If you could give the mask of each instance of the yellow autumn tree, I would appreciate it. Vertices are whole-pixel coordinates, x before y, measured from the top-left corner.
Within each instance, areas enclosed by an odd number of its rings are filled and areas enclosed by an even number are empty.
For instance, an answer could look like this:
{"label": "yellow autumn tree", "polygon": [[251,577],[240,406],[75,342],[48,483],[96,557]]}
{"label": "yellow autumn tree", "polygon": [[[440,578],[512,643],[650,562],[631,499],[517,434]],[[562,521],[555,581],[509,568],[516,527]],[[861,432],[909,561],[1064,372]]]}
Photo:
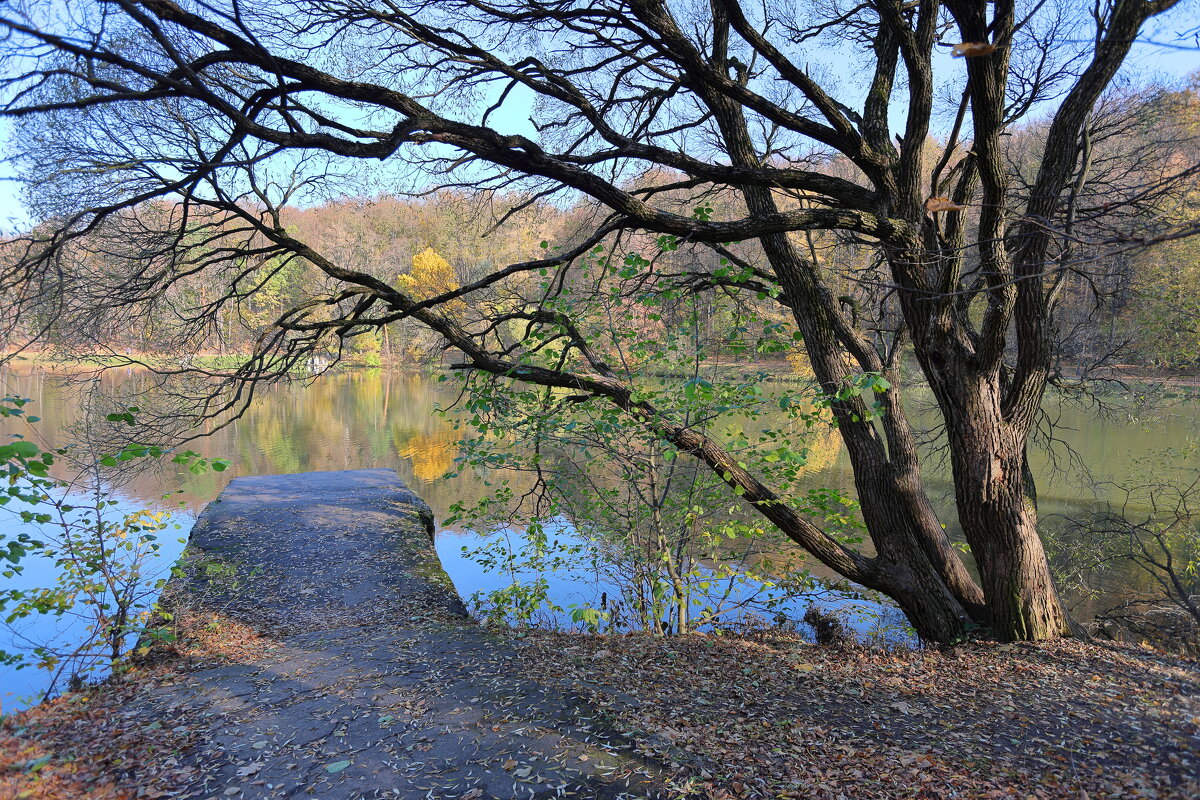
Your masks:
{"label": "yellow autumn tree", "polygon": [[[396,282],[397,287],[417,300],[426,300],[460,288],[454,267],[431,246],[412,256],[412,267],[409,272],[399,275]],[[410,329],[405,337],[406,345],[402,346],[402,352],[408,360],[418,363],[426,363],[437,358],[435,352],[440,350],[440,340],[427,331]],[[459,316],[467,307],[463,300],[457,299],[439,305],[437,310],[451,317]]]}
{"label": "yellow autumn tree", "polygon": [[[460,288],[455,271],[451,264],[436,251],[430,247],[412,257],[412,267],[411,271],[398,277],[399,287],[420,299],[427,299]],[[453,310],[456,305],[462,307],[462,301],[456,300],[447,305],[447,310]]]}

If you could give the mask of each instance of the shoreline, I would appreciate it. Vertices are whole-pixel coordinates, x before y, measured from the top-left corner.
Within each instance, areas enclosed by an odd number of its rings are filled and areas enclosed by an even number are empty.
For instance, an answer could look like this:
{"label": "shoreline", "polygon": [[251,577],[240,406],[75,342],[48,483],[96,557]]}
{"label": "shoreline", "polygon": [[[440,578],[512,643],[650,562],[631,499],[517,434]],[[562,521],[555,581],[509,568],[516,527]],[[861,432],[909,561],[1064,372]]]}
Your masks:
{"label": "shoreline", "polygon": [[1190,798],[1200,787],[1200,662],[1143,648],[1071,641],[1011,644],[978,641],[947,648],[901,649],[820,646],[781,629],[765,629],[734,635],[593,635],[485,628],[468,619],[429,542],[423,503],[386,470],[239,478],[198,520],[185,569],[164,597],[175,639],[144,643],[124,670],[100,683],[0,720],[0,795],[29,798],[279,798],[305,792],[324,798],[349,798],[390,788],[400,796],[504,800],[562,784],[583,797],[688,798],[695,800],[834,798]]}
{"label": "shoreline", "polygon": [[[0,354],[0,362],[12,358],[7,364],[46,368],[51,371],[77,371],[127,368],[144,369],[180,369],[180,361],[161,354],[151,353],[137,353],[83,356],[67,359],[36,353]],[[1105,374],[1090,377],[1088,381],[1096,385],[1124,384],[1131,388],[1155,388],[1163,390],[1187,389],[1186,398],[1200,397],[1200,374],[1186,375],[1177,370],[1158,370],[1132,365],[1123,365]],[[384,361],[378,364],[368,364],[346,359],[336,363],[323,364],[316,372],[327,370],[366,370],[375,369],[431,375],[443,373],[445,366]],[[774,362],[726,362],[721,365],[732,371],[761,372],[769,382],[808,382],[811,378],[793,373],[787,361]],[[206,369],[219,369],[240,365],[249,354],[198,353],[185,365]],[[691,375],[666,372],[646,372],[644,376],[659,378],[687,378]],[[1048,393],[1061,394],[1061,390],[1050,387]],[[1102,395],[1120,394],[1120,391],[1106,392],[1096,392]],[[1065,380],[1080,380],[1068,377],[1069,367],[1064,373]],[[916,369],[910,364],[909,373]]]}

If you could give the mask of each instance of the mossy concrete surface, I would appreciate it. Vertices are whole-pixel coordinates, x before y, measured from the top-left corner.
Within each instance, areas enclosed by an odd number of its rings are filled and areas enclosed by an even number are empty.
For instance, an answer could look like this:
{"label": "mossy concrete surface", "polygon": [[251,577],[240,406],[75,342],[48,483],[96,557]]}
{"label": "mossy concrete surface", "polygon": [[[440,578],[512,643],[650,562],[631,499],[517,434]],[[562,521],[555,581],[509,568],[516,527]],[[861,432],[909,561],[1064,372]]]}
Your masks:
{"label": "mossy concrete surface", "polygon": [[262,646],[236,649],[226,662],[183,674],[152,694],[144,711],[168,726],[187,726],[197,744],[179,756],[196,769],[190,785],[177,787],[181,798],[398,798],[653,797],[663,770],[639,757],[578,698],[545,688],[522,675],[510,641],[472,624],[432,548],[432,518],[427,506],[389,470],[359,470],[238,478],[205,510],[189,538],[190,565],[170,585],[166,601],[176,614],[203,615],[211,624],[255,631]]}

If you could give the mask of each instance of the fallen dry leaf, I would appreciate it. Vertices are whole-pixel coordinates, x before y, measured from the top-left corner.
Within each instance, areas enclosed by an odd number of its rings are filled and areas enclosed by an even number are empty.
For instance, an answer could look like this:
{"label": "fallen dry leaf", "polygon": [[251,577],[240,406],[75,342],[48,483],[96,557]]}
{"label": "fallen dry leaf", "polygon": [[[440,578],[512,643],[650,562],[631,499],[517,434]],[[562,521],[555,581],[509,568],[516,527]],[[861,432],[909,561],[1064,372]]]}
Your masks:
{"label": "fallen dry leaf", "polygon": [[[528,673],[546,685],[577,690],[618,729],[636,740],[641,755],[675,765],[676,794],[699,800],[817,798],[856,800],[970,798],[1179,798],[1200,797],[1200,668],[1195,661],[1132,648],[1070,641],[1008,646],[984,642],[943,650],[888,651],[818,647],[793,634],[771,631],[749,636],[614,637],[536,633],[525,638],[521,655]],[[598,661],[590,656],[601,649],[623,654],[621,659]]]}

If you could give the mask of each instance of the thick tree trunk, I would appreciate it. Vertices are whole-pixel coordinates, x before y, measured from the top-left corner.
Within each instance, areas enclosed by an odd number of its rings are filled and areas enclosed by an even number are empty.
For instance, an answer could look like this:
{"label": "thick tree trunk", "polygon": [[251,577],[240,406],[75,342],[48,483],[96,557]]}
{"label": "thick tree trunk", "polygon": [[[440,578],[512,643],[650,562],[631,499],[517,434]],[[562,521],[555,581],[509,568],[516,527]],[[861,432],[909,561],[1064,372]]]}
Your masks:
{"label": "thick tree trunk", "polygon": [[[967,635],[977,623],[983,597],[950,544],[925,495],[917,464],[915,441],[903,415],[897,386],[885,402],[887,410],[882,437],[872,421],[870,406],[859,396],[836,400],[831,404],[850,457],[864,520],[878,554],[872,576],[862,582],[891,596],[902,608],[921,637],[929,641],[953,642]],[[758,237],[766,256],[789,301],[811,363],[824,392],[832,396],[849,386],[858,371],[883,372],[885,367],[877,351],[841,315],[836,301],[818,274],[817,266],[802,258],[785,232]],[[713,111],[733,164],[749,168],[760,163],[746,124],[744,109],[724,95],[697,87]],[[766,216],[780,213],[772,189],[761,185],[745,185],[740,188],[750,214]],[[713,46],[713,61],[725,68],[727,39],[722,34]],[[727,33],[727,25],[716,24],[717,31]]]}
{"label": "thick tree trunk", "polygon": [[994,635],[1003,640],[1040,640],[1070,635],[1070,623],[1057,593],[1038,531],[1036,509],[1025,489],[1025,430],[1008,422],[1001,412],[999,383],[984,376],[971,376],[962,382],[967,384],[948,423],[956,497],[960,521],[978,566]]}
{"label": "thick tree trunk", "polygon": [[[863,519],[877,549],[880,572],[886,575],[882,589],[901,606],[923,639],[941,642],[956,641],[986,618],[982,593],[953,549],[928,499],[919,472],[914,439],[900,403],[898,384],[887,393],[883,437],[870,420],[869,406],[857,397],[831,404],[852,464]],[[763,244],[777,275],[793,301],[794,318],[804,337],[811,364],[825,392],[833,396],[853,377],[845,356],[845,344],[836,336],[836,320],[829,319],[830,307],[820,301],[821,289],[784,236],[764,237]]]}
{"label": "thick tree trunk", "polygon": [[[864,521],[877,550],[879,570],[884,576],[879,587],[899,604],[924,640],[943,642],[959,640],[987,618],[983,594],[970,577],[958,554],[954,552],[925,492],[919,472],[914,439],[899,400],[899,385],[887,392],[883,438],[870,419],[869,407],[858,397],[832,403],[851,462]],[[783,236],[766,238],[763,243],[776,273],[794,301],[794,317],[805,338],[806,348],[816,374],[828,394],[835,394],[852,377],[845,355],[844,344],[836,339],[835,322],[825,316],[829,309],[819,302],[820,289]]]}
{"label": "thick tree trunk", "polygon": [[884,479],[870,486],[873,469],[856,469],[856,479],[863,516],[877,548],[877,566],[882,577],[879,588],[898,603],[921,638],[930,642],[951,643],[966,637],[979,624],[975,616],[982,607],[982,603],[966,604],[958,597],[936,564],[929,559],[921,540],[925,534],[918,521],[909,516],[902,502]]}
{"label": "thick tree trunk", "polygon": [[898,552],[893,560],[892,556],[880,558],[879,566],[887,575],[886,581],[879,589],[896,602],[922,641],[943,644],[951,644],[963,640],[976,629],[977,624],[949,590],[942,578],[926,559],[914,556],[913,552]]}
{"label": "thick tree trunk", "polygon": [[962,514],[975,513],[980,517],[977,524],[988,525],[990,520],[1001,520],[1003,524],[992,527],[990,535],[981,538],[980,547],[976,555],[991,616],[991,627],[995,636],[1003,641],[1026,640],[1041,640],[1071,635],[1071,627],[1054,586],[1043,547],[1033,520],[1019,502],[995,504],[993,508],[973,509]]}

